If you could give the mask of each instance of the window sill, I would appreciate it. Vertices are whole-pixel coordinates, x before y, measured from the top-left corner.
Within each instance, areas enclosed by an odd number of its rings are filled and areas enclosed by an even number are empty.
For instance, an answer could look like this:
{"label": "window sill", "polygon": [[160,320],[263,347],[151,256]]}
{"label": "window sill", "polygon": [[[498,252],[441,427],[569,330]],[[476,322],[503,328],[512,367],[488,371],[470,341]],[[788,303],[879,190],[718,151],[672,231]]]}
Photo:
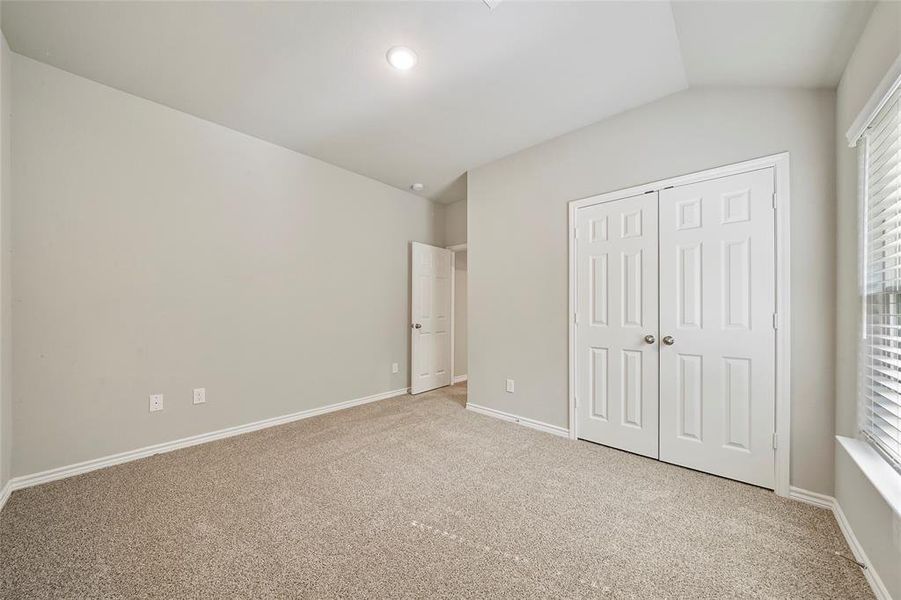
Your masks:
{"label": "window sill", "polygon": [[896,514],[901,515],[901,474],[888,463],[885,458],[867,443],[861,440],[840,436],[835,436],[838,442],[857,465],[883,498]]}

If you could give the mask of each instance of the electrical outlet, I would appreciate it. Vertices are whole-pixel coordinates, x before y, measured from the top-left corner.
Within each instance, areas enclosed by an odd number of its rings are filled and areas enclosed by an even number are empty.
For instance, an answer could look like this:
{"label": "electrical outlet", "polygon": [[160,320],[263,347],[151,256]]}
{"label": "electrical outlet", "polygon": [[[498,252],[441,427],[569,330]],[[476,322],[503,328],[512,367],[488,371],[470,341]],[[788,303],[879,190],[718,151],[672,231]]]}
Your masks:
{"label": "electrical outlet", "polygon": [[205,388],[195,388],[193,391],[193,404],[200,404],[206,402],[205,397]]}
{"label": "electrical outlet", "polygon": [[513,379],[506,379],[506,392],[509,393],[514,393],[515,389],[515,383]]}
{"label": "electrical outlet", "polygon": [[149,411],[152,412],[159,411],[163,410],[163,394],[151,394],[149,397]]}
{"label": "electrical outlet", "polygon": [[392,372],[393,374],[397,374],[399,372],[399,368],[398,363],[392,363]]}

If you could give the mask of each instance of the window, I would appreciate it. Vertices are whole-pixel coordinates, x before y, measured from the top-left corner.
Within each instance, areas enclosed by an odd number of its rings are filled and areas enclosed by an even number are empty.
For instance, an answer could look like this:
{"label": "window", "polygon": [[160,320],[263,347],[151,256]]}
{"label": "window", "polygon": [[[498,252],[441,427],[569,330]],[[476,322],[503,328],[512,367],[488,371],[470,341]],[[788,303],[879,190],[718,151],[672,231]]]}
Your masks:
{"label": "window", "polygon": [[898,86],[864,132],[859,144],[861,150],[862,243],[861,247],[863,272],[862,287],[864,309],[861,357],[861,429],[865,437],[888,458],[895,468],[901,470],[901,107],[901,90]]}

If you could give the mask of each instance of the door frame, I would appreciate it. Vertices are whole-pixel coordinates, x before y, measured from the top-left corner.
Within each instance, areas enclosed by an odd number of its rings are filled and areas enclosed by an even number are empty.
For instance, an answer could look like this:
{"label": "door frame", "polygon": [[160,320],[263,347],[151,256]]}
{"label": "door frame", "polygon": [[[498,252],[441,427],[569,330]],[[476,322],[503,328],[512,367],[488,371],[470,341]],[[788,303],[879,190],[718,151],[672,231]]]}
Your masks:
{"label": "door frame", "polygon": [[576,399],[576,361],[575,357],[577,289],[576,230],[577,209],[661,190],[668,187],[695,183],[772,167],[774,171],[775,194],[774,198],[775,216],[776,300],[777,319],[774,324],[776,331],[775,447],[775,494],[788,498],[790,491],[791,404],[790,287],[790,178],[789,174],[790,156],[788,152],[776,154],[678,176],[575,200],[568,202],[568,313],[569,437],[577,440]]}
{"label": "door frame", "polygon": [[[452,251],[451,269],[452,273],[451,280],[451,329],[450,333],[451,339],[451,355],[450,359],[451,367],[451,386],[455,385],[458,381],[455,372],[455,346],[456,310],[456,261],[457,253],[463,251],[467,251],[467,242],[459,244],[446,246],[445,248]],[[460,382],[467,380],[461,379]]]}

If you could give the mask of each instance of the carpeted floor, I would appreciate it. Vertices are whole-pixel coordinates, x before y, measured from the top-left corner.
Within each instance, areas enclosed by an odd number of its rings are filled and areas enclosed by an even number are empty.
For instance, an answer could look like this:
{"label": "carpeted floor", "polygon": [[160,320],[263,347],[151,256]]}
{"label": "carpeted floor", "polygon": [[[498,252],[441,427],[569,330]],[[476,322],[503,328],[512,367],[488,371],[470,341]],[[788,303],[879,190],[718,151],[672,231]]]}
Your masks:
{"label": "carpeted floor", "polygon": [[0,515],[0,597],[5,598],[618,598],[654,599],[673,598],[873,598],[859,568],[834,552],[851,555],[830,512],[774,496],[771,492],[583,442],[574,442],[465,411],[465,385],[417,396],[396,398],[150,458],[14,493]]}

